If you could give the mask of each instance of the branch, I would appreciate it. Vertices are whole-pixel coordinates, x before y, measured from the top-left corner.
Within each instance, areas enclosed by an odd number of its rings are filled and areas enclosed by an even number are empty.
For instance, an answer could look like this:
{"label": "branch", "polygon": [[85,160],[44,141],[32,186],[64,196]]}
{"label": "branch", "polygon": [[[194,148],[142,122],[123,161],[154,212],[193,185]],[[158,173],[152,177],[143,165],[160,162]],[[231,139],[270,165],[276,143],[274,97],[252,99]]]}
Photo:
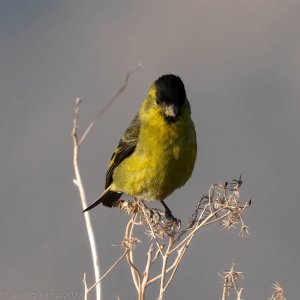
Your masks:
{"label": "branch", "polygon": [[132,235],[133,229],[137,215],[138,214],[134,214],[131,219],[127,225],[125,235],[125,237],[122,244],[124,248],[130,250],[126,252],[126,255],[127,261],[130,266],[133,280],[135,287],[139,294],[141,293],[139,293],[141,286],[141,276],[140,272],[134,264],[133,259],[133,251],[135,244],[138,240],[133,237]]}
{"label": "branch", "polygon": [[[131,74],[138,70],[142,65],[139,63],[136,67],[127,73],[123,84],[120,88],[112,98],[99,112],[84,132],[79,140],[77,131],[78,127],[78,120],[79,108],[81,103],[81,99],[77,97],[75,104],[73,123],[72,133],[71,134],[73,141],[73,165],[75,174],[75,178],[73,180],[79,191],[82,206],[83,210],[87,207],[87,204],[85,192],[81,177],[80,172],[78,161],[78,155],[80,146],[95,125],[97,120],[100,118],[107,109],[118,97],[126,88]],[[106,272],[100,279],[100,267],[98,253],[96,245],[95,237],[91,221],[89,212],[85,212],[84,215],[90,246],[92,254],[93,265],[95,277],[95,283],[92,287],[96,287],[96,300],[101,300],[101,284],[97,284],[108,274]],[[87,298],[87,294],[92,289],[87,289],[86,276],[84,274],[85,299]],[[117,263],[120,261],[118,259]]]}
{"label": "branch", "polygon": [[181,261],[182,261],[183,255],[184,255],[187,248],[187,246],[182,247],[179,251],[178,249],[178,254],[176,259],[175,260],[173,270],[168,280],[168,281],[165,286],[165,290],[166,290],[173,279],[174,276],[178,268]]}
{"label": "branch", "polygon": [[146,288],[148,283],[148,279],[150,274],[150,268],[152,264],[152,254],[154,249],[153,244],[150,244],[147,254],[147,259],[145,267],[143,274],[143,279],[142,281],[140,293],[141,293],[140,298],[143,299],[145,298]]}
{"label": "branch", "polygon": [[233,261],[231,266],[230,270],[224,270],[220,273],[218,274],[223,280],[223,285],[222,300],[226,300],[228,294],[229,296],[233,289],[234,290],[237,296],[237,300],[242,300],[241,298],[243,290],[243,288],[238,289],[238,287],[240,280],[244,278],[243,273],[241,272],[235,271],[234,266],[235,268],[235,264]]}
{"label": "branch", "polygon": [[[79,147],[77,131],[78,116],[81,99],[77,97],[75,107],[73,122],[72,136],[73,140],[73,164],[75,175],[74,183],[78,188],[80,196],[82,207],[84,210],[87,206],[87,204],[85,192],[82,181],[79,168],[78,161],[78,153]],[[100,278],[100,267],[97,248],[95,238],[94,232],[91,221],[89,211],[84,213],[85,222],[89,240],[92,256],[95,279],[97,282]],[[96,300],[101,300],[101,285],[96,286]]]}
{"label": "branch", "polygon": [[162,300],[163,298],[164,293],[166,289],[165,286],[165,280],[166,272],[168,261],[170,254],[170,249],[171,249],[173,245],[174,240],[171,236],[171,238],[169,238],[169,243],[164,256],[163,255],[163,259],[161,271],[162,277],[161,275],[160,287],[159,296],[158,300]]}
{"label": "branch", "polygon": [[86,280],[86,274],[85,272],[83,277],[84,291],[84,300],[87,300],[88,292],[88,288]]}
{"label": "branch", "polygon": [[104,279],[122,259],[127,255],[127,251],[125,251],[112,265],[101,277],[98,281],[94,283],[91,287],[87,289],[87,293],[91,291],[92,289],[100,283],[100,281]]}
{"label": "branch", "polygon": [[[164,213],[157,209],[151,209],[142,201],[137,200],[133,202],[121,201],[119,207],[133,216],[127,224],[124,241],[130,249],[127,259],[130,266],[133,280],[138,293],[138,300],[145,300],[146,287],[160,279],[158,300],[163,300],[165,292],[172,282],[180,264],[182,261],[187,249],[197,232],[204,227],[216,223],[220,223],[224,229],[230,229],[239,223],[241,227],[241,234],[248,234],[248,228],[245,224],[242,218],[243,211],[252,203],[249,201],[242,206],[239,205],[239,188],[241,184],[241,179],[234,180],[230,183],[220,184],[215,184],[210,187],[208,196],[202,197],[189,220],[187,227],[180,231],[176,223],[166,219]],[[131,246],[138,240],[132,237],[133,227],[136,225],[143,226],[146,228],[145,232],[150,238],[155,240],[155,242],[151,242],[147,254],[145,269],[143,275],[133,262],[133,256],[134,248]],[[149,274],[154,263],[161,263],[157,258],[162,258],[160,274],[150,278]],[[241,300],[243,289],[238,289],[237,282],[232,281],[232,286],[237,294],[237,300]],[[226,300],[226,294],[228,290],[228,286],[224,284],[223,300]],[[166,250],[164,250],[165,240],[168,240]],[[234,272],[234,276],[240,276],[238,272]],[[139,222],[134,221],[139,217]],[[158,240],[164,240],[160,243]]]}
{"label": "branch", "polygon": [[284,293],[284,290],[281,285],[277,282],[275,282],[272,287],[274,291],[271,297],[271,298],[268,299],[270,300],[286,300]]}
{"label": "branch", "polygon": [[123,85],[120,88],[112,98],[98,113],[94,119],[87,128],[80,139],[78,145],[81,145],[82,143],[93,128],[95,125],[97,121],[103,114],[113,103],[118,97],[126,88],[128,84],[130,76],[136,71],[142,67],[142,65],[140,62],[138,65],[126,74]]}

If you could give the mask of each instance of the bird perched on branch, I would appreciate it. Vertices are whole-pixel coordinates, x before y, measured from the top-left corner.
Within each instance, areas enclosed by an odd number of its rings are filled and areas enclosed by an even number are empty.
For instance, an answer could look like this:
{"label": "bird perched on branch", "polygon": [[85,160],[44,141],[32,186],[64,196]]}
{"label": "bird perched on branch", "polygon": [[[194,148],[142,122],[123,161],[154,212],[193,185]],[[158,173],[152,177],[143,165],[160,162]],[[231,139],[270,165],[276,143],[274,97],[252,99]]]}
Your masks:
{"label": "bird perched on branch", "polygon": [[195,164],[197,149],[196,134],[194,124],[191,118],[191,111],[182,80],[176,75],[163,75],[152,84],[146,97],[138,113],[130,124],[112,156],[106,175],[105,191],[96,201],[84,210],[84,212],[89,210],[101,203],[105,206],[114,207],[123,193],[145,201],[160,200],[165,209],[165,217],[172,220],[176,220],[163,200],[175,190],[184,185],[191,175]]}

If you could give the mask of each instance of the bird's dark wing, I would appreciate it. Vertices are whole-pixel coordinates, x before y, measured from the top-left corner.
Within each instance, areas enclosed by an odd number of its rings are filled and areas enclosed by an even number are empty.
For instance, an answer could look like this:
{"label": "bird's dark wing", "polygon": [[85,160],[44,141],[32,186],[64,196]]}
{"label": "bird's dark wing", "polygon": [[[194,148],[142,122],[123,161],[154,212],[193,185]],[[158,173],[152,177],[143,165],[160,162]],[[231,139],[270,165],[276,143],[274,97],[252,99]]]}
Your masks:
{"label": "bird's dark wing", "polygon": [[134,118],[130,125],[125,132],[116,149],[112,156],[106,175],[105,188],[108,188],[110,184],[111,184],[113,180],[112,176],[113,176],[114,169],[126,158],[130,156],[134,151],[137,144],[140,130],[140,121],[138,113]]}

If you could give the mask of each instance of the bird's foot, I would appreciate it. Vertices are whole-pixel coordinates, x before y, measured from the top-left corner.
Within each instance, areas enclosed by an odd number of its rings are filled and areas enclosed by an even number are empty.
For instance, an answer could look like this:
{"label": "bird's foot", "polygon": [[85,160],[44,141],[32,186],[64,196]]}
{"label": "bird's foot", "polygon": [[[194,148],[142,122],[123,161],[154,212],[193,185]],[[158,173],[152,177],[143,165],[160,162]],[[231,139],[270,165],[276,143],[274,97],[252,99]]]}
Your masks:
{"label": "bird's foot", "polygon": [[165,201],[161,201],[161,202],[165,209],[165,211],[164,215],[169,224],[166,225],[170,228],[172,229],[173,235],[177,233],[180,229],[181,225],[181,221],[173,216],[172,212],[171,211],[168,207],[164,202]]}
{"label": "bird's foot", "polygon": [[168,227],[172,230],[172,232],[176,233],[180,230],[181,226],[181,222],[180,219],[175,218],[172,213],[171,211],[166,209],[165,212],[165,217],[167,221],[169,221]]}
{"label": "bird's foot", "polygon": [[165,218],[169,221],[176,222],[176,223],[180,222],[180,220],[174,217],[171,211],[170,210],[166,210],[165,213]]}

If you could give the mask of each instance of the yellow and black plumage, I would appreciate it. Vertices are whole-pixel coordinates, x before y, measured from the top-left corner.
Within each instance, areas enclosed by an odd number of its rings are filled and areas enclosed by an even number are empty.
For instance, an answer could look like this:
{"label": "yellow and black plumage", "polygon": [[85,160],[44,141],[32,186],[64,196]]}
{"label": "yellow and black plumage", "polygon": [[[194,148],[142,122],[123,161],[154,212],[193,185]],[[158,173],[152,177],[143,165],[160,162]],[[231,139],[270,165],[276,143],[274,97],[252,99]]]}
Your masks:
{"label": "yellow and black plumage", "polygon": [[193,170],[197,151],[196,134],[193,122],[191,118],[191,111],[183,83],[179,77],[174,75],[165,75],[158,78],[150,88],[148,94],[143,103],[138,114],[134,118],[118,145],[112,156],[106,175],[105,190],[98,200],[83,211],[87,211],[100,203],[111,208],[117,202],[123,193],[147,201],[160,200],[165,208],[167,217],[173,218],[172,214],[163,201],[168,196],[176,189],[184,185],[191,175]]}

